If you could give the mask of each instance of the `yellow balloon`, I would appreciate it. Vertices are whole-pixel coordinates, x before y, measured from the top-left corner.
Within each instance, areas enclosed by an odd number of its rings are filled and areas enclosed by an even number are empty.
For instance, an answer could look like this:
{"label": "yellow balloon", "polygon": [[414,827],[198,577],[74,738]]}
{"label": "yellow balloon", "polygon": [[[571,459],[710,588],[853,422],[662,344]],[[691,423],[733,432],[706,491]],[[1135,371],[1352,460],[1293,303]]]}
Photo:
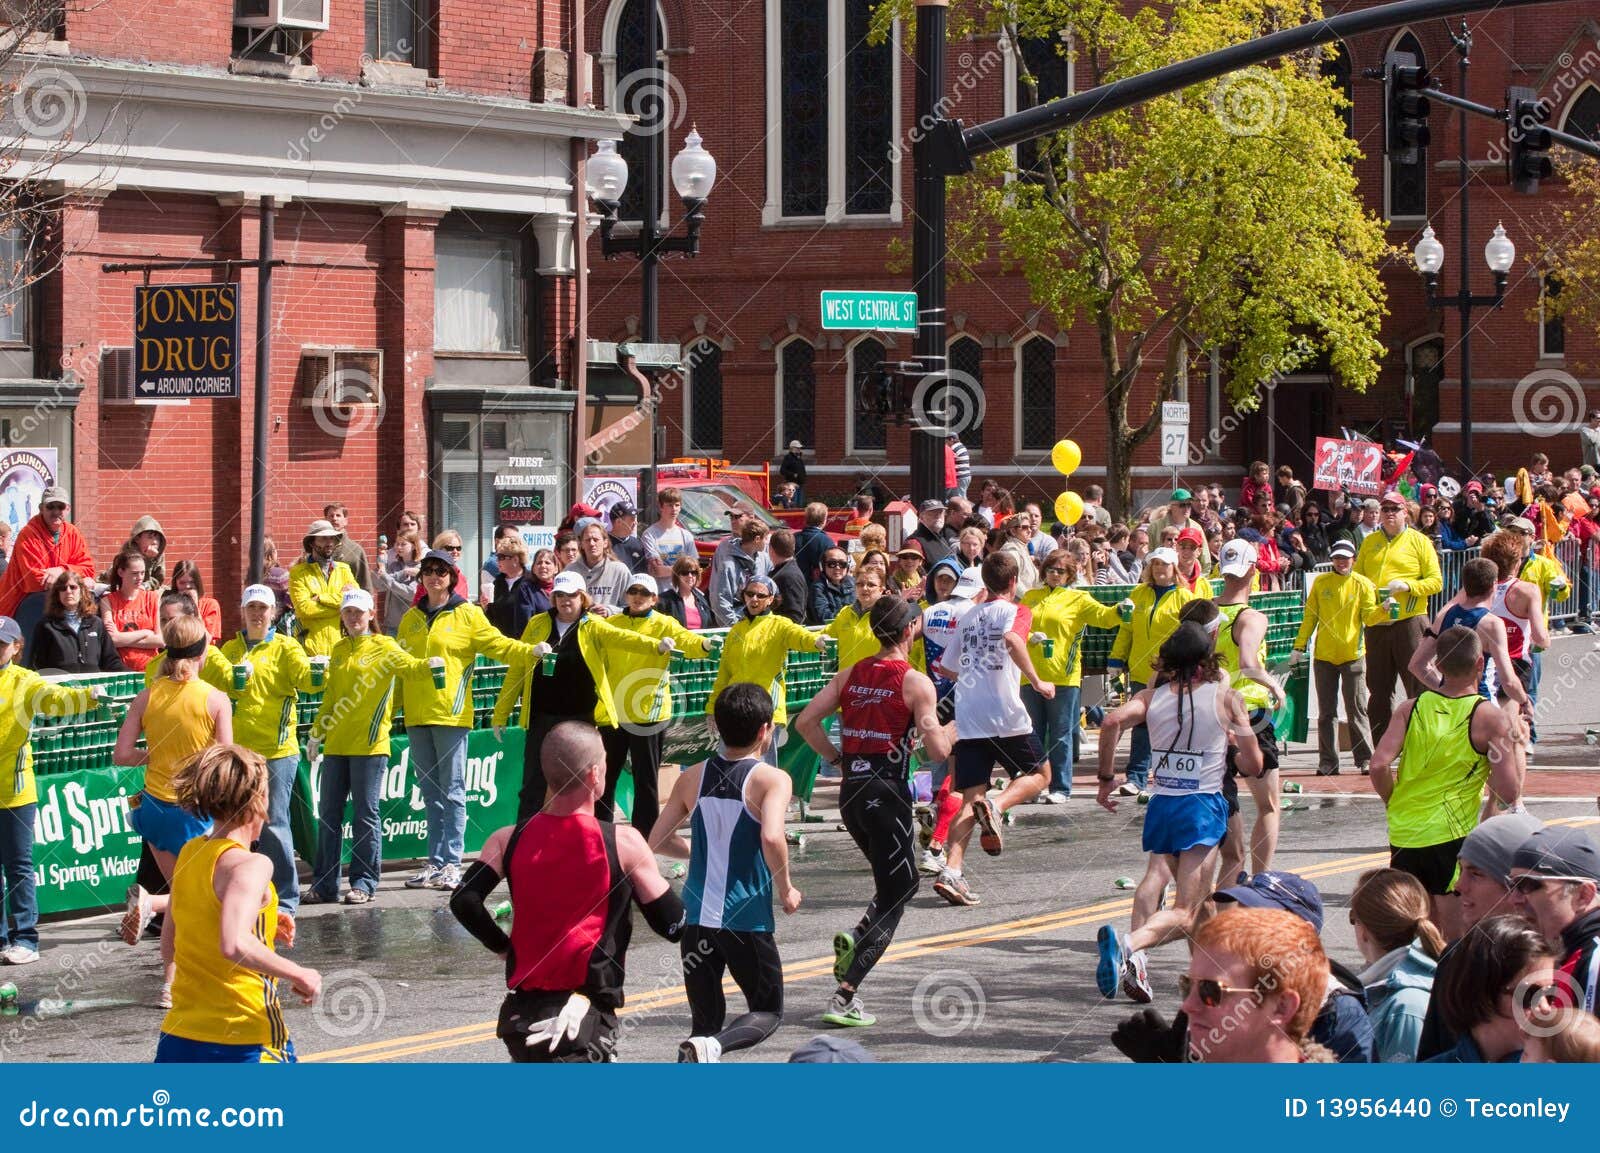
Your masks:
{"label": "yellow balloon", "polygon": [[1057,496],[1054,507],[1057,519],[1061,522],[1068,525],[1075,525],[1083,515],[1084,507],[1082,498],[1076,492],[1068,491]]}
{"label": "yellow balloon", "polygon": [[1065,476],[1069,476],[1078,468],[1082,461],[1081,448],[1072,439],[1062,439],[1053,446],[1051,454],[1052,463],[1058,472]]}

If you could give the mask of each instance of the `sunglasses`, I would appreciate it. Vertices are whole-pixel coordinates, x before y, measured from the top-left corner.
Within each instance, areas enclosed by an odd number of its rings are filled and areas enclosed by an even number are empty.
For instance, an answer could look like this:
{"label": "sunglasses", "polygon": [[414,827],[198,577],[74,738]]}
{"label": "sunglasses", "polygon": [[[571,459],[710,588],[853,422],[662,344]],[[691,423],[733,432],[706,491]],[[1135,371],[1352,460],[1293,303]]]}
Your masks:
{"label": "sunglasses", "polygon": [[495,555],[497,559],[503,560],[517,557],[519,555],[514,552],[497,552]]}
{"label": "sunglasses", "polygon": [[1178,978],[1178,986],[1181,997],[1186,1000],[1192,991],[1196,993],[1201,1004],[1208,1008],[1217,1008],[1228,994],[1238,994],[1259,995],[1259,990],[1253,987],[1245,988],[1234,987],[1210,978],[1195,979],[1185,973]]}
{"label": "sunglasses", "polygon": [[1542,892],[1547,883],[1571,884],[1582,883],[1582,878],[1556,877],[1545,877],[1526,875],[1512,879],[1509,889],[1513,892],[1526,895]]}
{"label": "sunglasses", "polygon": [[1048,567],[1043,571],[1048,575],[1065,575],[1067,571],[1064,567]]}
{"label": "sunglasses", "polygon": [[747,599],[770,599],[774,594],[768,591],[762,590],[745,590],[742,595]]}
{"label": "sunglasses", "polygon": [[848,568],[848,562],[843,560],[826,561],[824,567],[829,568]]}
{"label": "sunglasses", "polygon": [[453,575],[452,570],[442,566],[432,565],[421,567],[420,572],[421,576],[448,577]]}
{"label": "sunglasses", "polygon": [[[1521,1009],[1526,1016],[1540,1011],[1555,1001],[1560,989],[1555,983],[1550,984],[1521,986],[1519,1000]],[[1511,995],[1519,992],[1519,986],[1508,986],[1501,990],[1502,995]]]}

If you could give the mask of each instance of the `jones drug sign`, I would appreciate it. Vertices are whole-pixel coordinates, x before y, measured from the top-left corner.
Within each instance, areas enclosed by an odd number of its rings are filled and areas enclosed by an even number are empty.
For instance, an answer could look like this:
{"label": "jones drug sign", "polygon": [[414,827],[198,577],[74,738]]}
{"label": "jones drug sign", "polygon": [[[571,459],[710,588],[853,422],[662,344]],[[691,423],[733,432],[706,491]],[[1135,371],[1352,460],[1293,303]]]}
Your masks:
{"label": "jones drug sign", "polygon": [[135,290],[135,320],[134,349],[136,398],[148,400],[239,397],[240,332],[237,283],[141,286]]}

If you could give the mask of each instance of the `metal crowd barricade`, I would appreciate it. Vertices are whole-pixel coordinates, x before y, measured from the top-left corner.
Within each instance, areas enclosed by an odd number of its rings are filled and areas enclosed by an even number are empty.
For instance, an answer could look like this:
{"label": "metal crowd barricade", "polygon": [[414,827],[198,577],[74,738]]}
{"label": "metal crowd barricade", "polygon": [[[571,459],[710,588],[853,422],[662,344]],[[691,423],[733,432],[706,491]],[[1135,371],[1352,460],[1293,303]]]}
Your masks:
{"label": "metal crowd barricade", "polygon": [[1430,598],[1428,608],[1430,618],[1438,614],[1460,589],[1463,569],[1466,563],[1480,555],[1479,547],[1458,550],[1438,550],[1443,586],[1440,592]]}
{"label": "metal crowd barricade", "polygon": [[1593,610],[1594,590],[1594,572],[1583,572],[1582,542],[1575,537],[1567,537],[1553,545],[1555,558],[1561,565],[1571,590],[1565,600],[1551,598],[1547,606],[1548,623],[1551,628],[1576,623],[1580,618],[1586,621]]}

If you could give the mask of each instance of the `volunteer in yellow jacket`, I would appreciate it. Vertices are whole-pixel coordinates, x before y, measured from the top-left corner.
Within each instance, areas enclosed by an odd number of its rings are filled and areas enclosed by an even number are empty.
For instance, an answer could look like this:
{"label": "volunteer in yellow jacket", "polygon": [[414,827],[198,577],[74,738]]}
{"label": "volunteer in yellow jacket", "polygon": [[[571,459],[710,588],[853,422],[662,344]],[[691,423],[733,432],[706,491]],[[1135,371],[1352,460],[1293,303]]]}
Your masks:
{"label": "volunteer in yellow jacket", "polygon": [[[1177,574],[1178,558],[1174,548],[1162,547],[1151,551],[1142,570],[1140,583],[1130,591],[1131,613],[1122,621],[1107,663],[1109,673],[1127,672],[1130,693],[1142,692],[1152,678],[1152,667],[1162,645],[1178,626],[1180,610],[1197,595],[1179,584]],[[1142,722],[1131,730],[1126,781],[1115,790],[1115,796],[1135,796],[1146,789],[1151,753],[1148,730]]]}
{"label": "volunteer in yellow jacket", "polygon": [[0,710],[0,891],[6,898],[0,910],[0,961],[22,966],[38,959],[37,907],[33,855],[33,836],[37,802],[37,790],[29,741],[31,725],[36,715],[65,716],[87,712],[98,695],[97,688],[75,689],[52,684],[35,672],[15,663],[24,645],[21,628],[12,618],[0,616],[0,698],[11,706]]}
{"label": "volunteer in yellow jacket", "polygon": [[437,670],[431,681],[412,677],[401,681],[402,701],[413,769],[427,811],[427,858],[423,868],[405,881],[406,887],[453,891],[460,881],[466,822],[465,774],[467,741],[474,719],[471,684],[476,657],[481,654],[508,665],[514,656],[528,657],[530,646],[505,636],[491,624],[482,609],[455,592],[460,576],[458,560],[450,551],[435,549],[425,555],[418,572],[425,596],[401,617],[396,640],[409,655],[429,660]]}
{"label": "volunteer in yellow jacket", "polygon": [[348,565],[334,558],[343,541],[343,534],[325,520],[313,520],[303,539],[304,559],[292,567],[289,573],[289,594],[302,646],[309,655],[328,655],[340,638],[340,619],[343,591],[348,588],[360,587]]}
{"label": "volunteer in yellow jacket", "polygon": [[301,755],[296,733],[296,694],[321,690],[328,657],[319,656],[316,678],[304,650],[296,641],[273,628],[277,600],[269,586],[258,584],[244,588],[241,609],[245,629],[224,643],[220,651],[233,670],[228,692],[234,703],[234,741],[265,758],[269,781],[269,809],[259,848],[274,864],[273,878],[280,914],[292,920],[299,905],[299,887],[290,819],[290,802]]}
{"label": "volunteer in yellow jacket", "polygon": [[519,797],[518,824],[543,809],[548,789],[542,766],[542,746],[549,731],[564,720],[578,720],[596,725],[603,734],[617,726],[608,662],[614,663],[624,653],[640,656],[671,653],[674,641],[668,636],[654,636],[622,629],[589,612],[591,601],[581,573],[558,573],[551,588],[552,609],[531,617],[523,632],[519,652],[511,660],[492,718],[496,738],[501,740],[513,708],[521,698],[520,723],[525,731],[523,783]]}
{"label": "volunteer in yellow jacket", "polygon": [[[1030,655],[1040,680],[1056,686],[1054,698],[1042,698],[1024,678],[1020,694],[1050,763],[1050,784],[1040,800],[1048,804],[1066,803],[1072,791],[1072,779],[1081,700],[1081,641],[1085,627],[1117,628],[1121,620],[1116,605],[1102,605],[1089,594],[1076,586],[1079,568],[1070,551],[1055,548],[1044,559],[1040,568],[1042,585],[1023,594],[1020,602],[1032,611],[1033,630],[1029,637]],[[1045,652],[1046,641],[1050,647],[1049,656]]]}
{"label": "volunteer in yellow jacket", "polygon": [[[630,822],[647,836],[659,813],[658,778],[661,759],[661,734],[673,714],[668,672],[671,654],[608,647],[604,659],[612,691],[615,727],[601,730],[607,761],[605,791],[594,807],[600,820],[614,821],[614,798],[624,763],[630,764],[635,794]],[[671,640],[675,651],[695,659],[705,659],[712,651],[706,639],[680,625],[671,615],[655,611],[659,588],[655,578],[646,573],[633,574],[625,590],[623,611],[606,618],[606,624],[657,640]]]}
{"label": "volunteer in yellow jacket", "polygon": [[[717,675],[705,706],[708,725],[715,731],[714,706],[718,695],[732,683],[745,682],[757,684],[766,690],[774,701],[773,741],[765,760],[776,765],[777,750],[788,723],[783,675],[788,652],[825,651],[829,639],[772,612],[777,587],[768,577],[751,575],[741,590],[744,611],[728,632],[720,657]],[[865,569],[857,578],[857,582],[871,570]]]}
{"label": "volunteer in yellow jacket", "polygon": [[[232,665],[217,647],[208,645],[200,664],[199,679],[225,693],[232,690]],[[180,616],[199,617],[198,606],[190,594],[169,590],[160,596],[158,627],[164,629],[169,622]],[[162,676],[166,657],[164,648],[154,656],[145,667],[143,674],[145,689],[151,688]]]}
{"label": "volunteer in yellow jacket", "polygon": [[155,1059],[159,1063],[282,1063],[296,1060],[279,1002],[277,980],[284,980],[309,1005],[321,990],[321,974],[276,955],[280,920],[277,896],[271,877],[274,863],[250,847],[262,836],[270,803],[267,765],[261,755],[237,745],[218,745],[207,748],[180,771],[173,783],[182,806],[211,822],[211,834],[192,838],[180,851],[169,908],[162,927],[162,953],[175,967],[171,1006],[162,1023]]}
{"label": "volunteer in yellow jacket", "polygon": [[[146,767],[143,789],[129,800],[129,824],[149,846],[164,880],[171,884],[178,853],[190,840],[209,831],[210,822],[182,807],[172,783],[179,769],[211,743],[232,744],[232,713],[228,696],[198,679],[200,665],[210,637],[199,616],[179,615],[166,624],[162,631],[166,654],[161,678],[133,698],[113,751],[114,764]],[[168,895],[152,895],[136,882],[128,889],[128,903],[120,931],[125,943],[136,944],[153,916],[166,910]],[[160,1004],[170,1008],[172,969],[170,961],[165,967]],[[142,732],[147,748],[136,748]]]}
{"label": "volunteer in yellow jacket", "polygon": [[1381,600],[1365,619],[1366,677],[1372,731],[1380,740],[1391,719],[1396,681],[1401,681],[1406,696],[1415,696],[1422,688],[1408,667],[1428,619],[1428,599],[1443,588],[1438,556],[1432,543],[1424,534],[1407,526],[1407,508],[1404,496],[1393,489],[1381,497],[1379,531],[1370,533],[1361,543],[1354,566],[1356,572],[1371,581]]}
{"label": "volunteer in yellow jacket", "polygon": [[1318,709],[1318,775],[1337,775],[1340,770],[1336,727],[1337,699],[1341,692],[1348,721],[1355,764],[1361,775],[1367,775],[1372,755],[1372,742],[1365,687],[1366,660],[1363,622],[1376,610],[1378,598],[1371,580],[1353,570],[1356,553],[1354,543],[1342,538],[1329,551],[1333,571],[1316,574],[1306,597],[1302,622],[1294,644],[1293,661],[1303,660],[1314,635],[1315,653],[1311,669]]}
{"label": "volunteer in yellow jacket", "polygon": [[390,734],[395,698],[395,680],[416,679],[432,687],[429,662],[406,653],[392,638],[372,632],[373,604],[371,594],[356,586],[344,590],[340,622],[345,635],[332,649],[319,709],[305,747],[317,787],[318,832],[311,888],[302,898],[304,904],[331,903],[337,898],[346,802],[351,805],[352,850],[345,904],[366,905],[376,896],[381,868],[379,809],[380,787],[390,759]]}
{"label": "volunteer in yellow jacket", "polygon": [[845,606],[821,631],[837,642],[839,672],[846,671],[861,661],[877,654],[882,647],[870,628],[870,610],[885,591],[884,577],[876,567],[869,566],[862,569],[855,577],[855,603]]}

